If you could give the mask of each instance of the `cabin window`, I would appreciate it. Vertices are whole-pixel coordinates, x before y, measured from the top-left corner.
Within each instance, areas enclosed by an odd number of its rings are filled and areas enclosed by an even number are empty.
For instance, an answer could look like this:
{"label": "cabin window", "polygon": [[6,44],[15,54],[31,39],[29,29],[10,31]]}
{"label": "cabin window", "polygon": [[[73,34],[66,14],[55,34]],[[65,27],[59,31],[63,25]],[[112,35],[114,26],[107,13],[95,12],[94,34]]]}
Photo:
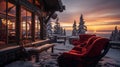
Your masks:
{"label": "cabin window", "polygon": [[15,5],[5,1],[6,0],[2,0],[1,2],[0,0],[0,48],[4,48],[4,47],[16,45],[15,39],[16,41],[15,36],[15,22],[16,24],[15,20],[16,16],[16,11],[15,10],[16,6]]}
{"label": "cabin window", "polygon": [[[34,22],[34,19],[32,19],[32,12],[31,12],[32,10],[21,4],[20,3],[20,7],[21,13],[18,14],[22,14],[20,16],[20,25],[21,23],[20,27],[17,26],[19,22],[17,22],[18,18],[17,20],[18,17],[16,17],[16,13],[18,15],[16,11],[16,5],[13,4],[13,2],[6,2],[6,0],[2,0],[1,2],[0,0],[0,48],[11,46],[18,45],[18,41],[19,39],[16,38],[20,38],[21,41],[22,40],[25,44],[28,43],[29,43],[33,41],[33,38],[37,40],[40,39],[40,20],[38,18],[37,13],[33,13],[35,14],[35,29],[34,32],[35,30],[35,35],[31,34],[33,33],[32,22],[33,20]],[[16,30],[19,28],[20,29],[20,33]],[[16,35],[21,35],[19,36]]]}
{"label": "cabin window", "polygon": [[21,18],[22,30],[21,29],[22,33],[22,41],[23,39],[24,43],[28,43],[31,42],[32,38],[31,33],[31,14],[32,16],[31,12],[25,9],[24,8],[23,6],[21,9]]}
{"label": "cabin window", "polygon": [[35,17],[35,39],[39,39],[40,37],[40,22],[37,15]]}

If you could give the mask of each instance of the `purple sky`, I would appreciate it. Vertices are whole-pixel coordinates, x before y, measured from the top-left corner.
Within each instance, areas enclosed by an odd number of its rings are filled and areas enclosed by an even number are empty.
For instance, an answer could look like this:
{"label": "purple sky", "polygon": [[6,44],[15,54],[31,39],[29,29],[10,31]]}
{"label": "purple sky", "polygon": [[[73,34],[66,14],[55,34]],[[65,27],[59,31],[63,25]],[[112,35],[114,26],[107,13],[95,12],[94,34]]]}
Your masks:
{"label": "purple sky", "polygon": [[[61,23],[61,25],[66,26],[72,26],[74,20],[76,20],[78,24],[79,20],[79,18],[81,14],[83,14],[85,22],[87,23],[85,24],[92,27],[93,26],[102,26],[100,25],[104,26],[109,25],[107,26],[111,28],[109,29],[114,28],[115,25],[118,25],[119,28],[120,24],[120,0],[62,0],[63,4],[66,6],[66,10],[64,12],[60,13],[58,13],[59,15],[60,20],[59,20]],[[114,23],[114,27],[113,25]]]}

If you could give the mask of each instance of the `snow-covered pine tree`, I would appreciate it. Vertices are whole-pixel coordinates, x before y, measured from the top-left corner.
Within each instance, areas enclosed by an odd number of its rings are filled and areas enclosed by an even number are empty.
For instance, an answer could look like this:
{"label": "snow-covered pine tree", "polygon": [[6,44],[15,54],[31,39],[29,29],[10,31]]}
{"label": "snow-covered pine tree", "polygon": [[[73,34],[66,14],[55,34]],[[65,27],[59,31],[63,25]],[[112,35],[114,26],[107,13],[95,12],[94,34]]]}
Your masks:
{"label": "snow-covered pine tree", "polygon": [[50,19],[47,24],[47,35],[48,37],[52,35],[52,25]]}
{"label": "snow-covered pine tree", "polygon": [[54,30],[54,34],[60,34],[61,31],[60,24],[58,21],[60,19],[57,18],[55,23]]}
{"label": "snow-covered pine tree", "polygon": [[63,35],[66,36],[66,31],[64,27],[64,30]]}
{"label": "snow-covered pine tree", "polygon": [[115,41],[116,41],[120,40],[118,38],[118,34],[119,32],[117,27],[116,25],[114,32],[115,37]]}
{"label": "snow-covered pine tree", "polygon": [[77,34],[77,30],[76,26],[77,28],[76,21],[74,20],[73,28],[72,32],[72,36],[76,36]]}
{"label": "snow-covered pine tree", "polygon": [[80,22],[78,28],[78,35],[81,34],[85,34],[87,30],[87,27],[83,24],[85,24],[83,17],[83,15],[81,13]]}
{"label": "snow-covered pine tree", "polygon": [[120,42],[120,29],[118,35],[118,39]]}
{"label": "snow-covered pine tree", "polygon": [[112,30],[110,37],[110,41],[111,39],[113,42],[114,38],[114,35]]}
{"label": "snow-covered pine tree", "polygon": [[110,40],[115,41],[119,41],[119,32],[117,28],[117,26],[115,26],[115,28],[112,32],[110,38]]}
{"label": "snow-covered pine tree", "polygon": [[63,29],[64,28],[60,27],[60,35],[63,35]]}

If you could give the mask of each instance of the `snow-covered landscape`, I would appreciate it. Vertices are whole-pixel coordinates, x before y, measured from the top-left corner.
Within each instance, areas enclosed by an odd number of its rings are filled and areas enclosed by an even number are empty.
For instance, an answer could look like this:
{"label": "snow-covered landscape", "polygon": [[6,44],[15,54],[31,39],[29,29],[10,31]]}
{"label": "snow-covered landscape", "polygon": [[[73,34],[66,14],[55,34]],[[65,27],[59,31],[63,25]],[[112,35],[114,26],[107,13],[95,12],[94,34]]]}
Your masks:
{"label": "snow-covered landscape", "polygon": [[[7,67],[57,67],[61,66],[63,67],[67,65],[78,67],[89,67],[89,65],[98,67],[120,67],[120,11],[119,7],[120,3],[120,0],[0,0],[0,67],[4,66]],[[68,51],[68,54],[63,53]],[[75,50],[71,50],[75,48]],[[57,59],[59,58],[60,60]],[[92,63],[91,61],[92,58]]]}
{"label": "snow-covered landscape", "polygon": [[[50,49],[47,51],[43,51],[45,52],[40,53],[39,58],[40,56],[39,62],[36,63],[35,60],[35,56],[32,56],[32,60],[30,61],[17,61],[7,65],[4,67],[58,67],[57,58],[59,56],[64,52],[66,52],[72,49],[74,46],[69,43],[69,38],[72,37],[77,37],[81,34],[85,34],[87,31],[87,27],[84,25],[85,23],[83,19],[83,15],[82,14],[80,18],[80,22],[77,30],[76,21],[74,21],[73,28],[73,30],[71,31],[67,31],[61,27],[60,23],[57,21],[59,20],[57,17],[54,28],[52,28],[50,21],[47,26],[47,36],[49,37],[53,35],[58,36],[58,35],[61,36],[66,36],[67,38],[65,39],[68,39],[64,41],[66,41],[64,45],[64,43],[54,43],[55,45],[54,50],[54,54],[53,52],[52,54]],[[105,57],[102,58],[99,62],[97,66],[98,67],[120,67],[120,49],[115,49],[111,48]],[[114,31],[112,31],[111,37],[109,33],[109,35],[110,36],[105,38],[109,38],[113,41],[119,41],[119,38],[116,38],[120,36],[118,35],[119,33],[117,27],[116,26]],[[103,36],[99,35],[100,36],[103,37],[105,37],[103,33],[102,35]],[[94,34],[96,35],[98,36],[98,35],[98,34]],[[87,34],[89,34],[88,32]],[[93,34],[95,33],[91,33]]]}
{"label": "snow-covered landscape", "polygon": [[[58,56],[62,54],[64,52],[66,52],[72,49],[73,47],[70,43],[69,45],[69,41],[67,40],[65,45],[62,43],[54,43],[56,44],[54,48],[54,53],[51,53],[51,52],[50,48],[47,52],[45,51],[41,53],[40,54],[39,58],[40,57],[39,61],[40,59],[40,62],[35,63],[35,59],[34,56],[33,56],[31,61],[17,61],[7,65],[4,67],[58,67],[57,61],[56,61]],[[97,67],[120,67],[120,52],[119,54],[120,50],[120,49],[110,49],[110,50],[105,57],[102,58],[100,62],[99,60],[99,63]]]}

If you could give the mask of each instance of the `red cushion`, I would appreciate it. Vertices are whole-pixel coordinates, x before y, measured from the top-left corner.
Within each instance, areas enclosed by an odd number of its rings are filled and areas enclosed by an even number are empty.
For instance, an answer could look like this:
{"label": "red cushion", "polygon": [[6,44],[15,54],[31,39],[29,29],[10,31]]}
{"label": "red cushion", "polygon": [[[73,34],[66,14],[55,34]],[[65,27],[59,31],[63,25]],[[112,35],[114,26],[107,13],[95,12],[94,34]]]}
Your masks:
{"label": "red cushion", "polygon": [[85,42],[81,42],[77,41],[79,42],[73,42],[73,44],[74,46],[83,45],[85,44]]}
{"label": "red cushion", "polygon": [[85,42],[83,41],[87,41],[90,37],[95,36],[97,35],[84,34],[82,34],[80,35],[79,36],[80,39],[78,40]]}
{"label": "red cushion", "polygon": [[78,45],[71,50],[73,50],[80,51],[81,53],[82,47],[86,48],[92,44],[94,40],[98,38],[99,37],[93,36],[90,38],[89,38],[87,42],[86,43],[86,44],[81,45],[83,44],[79,45]]}
{"label": "red cushion", "polygon": [[81,60],[81,58],[86,56],[86,52],[82,53],[76,52],[66,52],[62,54],[64,55],[63,56],[66,58],[77,60]]}
{"label": "red cushion", "polygon": [[80,53],[85,52],[87,49],[83,47],[84,48],[76,47],[74,48],[68,52],[73,52]]}
{"label": "red cushion", "polygon": [[88,48],[87,56],[92,57],[98,56],[102,53],[101,52],[108,43],[109,41],[109,39],[105,38],[99,38],[95,40]]}
{"label": "red cushion", "polygon": [[98,38],[100,37],[93,36],[91,37],[90,37],[86,43],[86,45],[84,47],[86,48],[90,46],[97,38]]}
{"label": "red cushion", "polygon": [[80,34],[82,35],[79,35],[79,40],[73,40],[72,43],[74,46],[78,45],[85,46],[82,44],[85,44],[90,37],[95,36],[97,35],[84,34]]}

